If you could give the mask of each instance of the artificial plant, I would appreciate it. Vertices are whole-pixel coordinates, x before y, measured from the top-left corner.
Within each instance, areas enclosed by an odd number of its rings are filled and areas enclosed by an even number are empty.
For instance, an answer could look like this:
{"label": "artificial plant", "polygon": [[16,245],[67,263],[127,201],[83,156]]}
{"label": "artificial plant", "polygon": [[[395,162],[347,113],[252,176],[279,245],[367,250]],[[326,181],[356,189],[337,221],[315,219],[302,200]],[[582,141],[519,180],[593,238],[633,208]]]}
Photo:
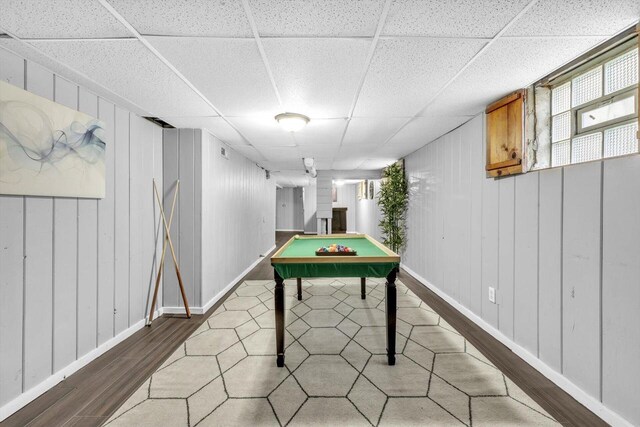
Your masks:
{"label": "artificial plant", "polygon": [[406,242],[406,236],[405,221],[408,202],[408,185],[405,177],[403,165],[398,161],[384,169],[378,200],[378,204],[382,214],[382,219],[379,224],[383,237],[384,244],[391,248],[394,252],[399,253],[403,248]]}

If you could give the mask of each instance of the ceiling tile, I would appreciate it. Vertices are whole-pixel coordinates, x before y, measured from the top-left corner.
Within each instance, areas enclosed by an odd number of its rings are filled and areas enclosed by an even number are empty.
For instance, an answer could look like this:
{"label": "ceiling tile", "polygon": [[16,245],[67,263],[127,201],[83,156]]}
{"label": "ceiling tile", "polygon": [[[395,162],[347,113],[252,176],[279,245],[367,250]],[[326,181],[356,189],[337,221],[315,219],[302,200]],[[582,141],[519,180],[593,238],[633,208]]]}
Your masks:
{"label": "ceiling tile", "polygon": [[254,118],[240,117],[229,117],[228,119],[249,141],[253,145],[257,147],[264,146],[278,146],[282,147],[289,146],[296,146],[292,134],[281,129],[275,119],[267,117]]}
{"label": "ceiling tile", "polygon": [[366,144],[372,146],[377,146],[384,142],[400,128],[410,118],[352,118],[349,123],[342,145],[361,145]]}
{"label": "ceiling tile", "polygon": [[393,0],[382,34],[387,35],[416,36],[465,37],[493,37],[523,9],[530,0],[465,0],[451,1],[444,3],[440,0]]}
{"label": "ceiling tile", "polygon": [[405,117],[414,115],[424,107],[444,84],[454,76],[480,49],[486,41],[471,39],[461,40],[439,39],[411,38],[407,39],[380,39],[354,113],[355,117]]}
{"label": "ceiling tile", "polygon": [[332,0],[249,0],[251,10],[259,32],[260,36],[310,36],[321,37],[362,36],[373,37],[384,5],[384,0],[366,0],[354,1]]}
{"label": "ceiling tile", "polygon": [[141,43],[135,40],[97,41],[48,41],[30,42],[36,47],[49,56],[82,74],[89,77],[94,81],[144,109],[154,116],[165,116],[216,115],[215,111],[185,83]]}
{"label": "ceiling tile", "polygon": [[598,44],[605,39],[583,38],[544,38],[528,39],[500,38],[463,72],[421,115],[429,114],[444,115],[454,114],[459,115],[473,115],[483,111],[486,105],[511,92],[529,85]]}
{"label": "ceiling tile", "polygon": [[164,117],[161,119],[178,128],[199,128],[206,129],[217,138],[230,145],[246,145],[248,142],[244,140],[242,136],[224,119],[216,116],[217,117]]}
{"label": "ceiling tile", "polygon": [[3,0],[2,5],[2,11],[0,15],[0,28],[13,34],[20,38],[95,38],[118,37],[129,37],[133,36],[120,22],[97,1],[75,0],[59,0],[53,1],[31,0]]}
{"label": "ceiling tile", "polygon": [[301,39],[264,39],[262,42],[283,103],[284,110],[298,112],[316,118],[346,117],[349,112],[365,68],[365,64],[371,41],[367,39],[346,39],[305,38]]}
{"label": "ceiling tile", "polygon": [[636,0],[617,0],[613,2],[598,0],[540,0],[529,10],[504,34],[510,36],[573,35],[596,35],[611,36],[636,23],[640,18],[640,2]]}
{"label": "ceiling tile", "polygon": [[281,110],[255,41],[251,39],[180,38],[148,37],[149,41],[193,84],[226,116],[243,116],[272,117]]}
{"label": "ceiling tile", "polygon": [[378,170],[384,168],[397,161],[399,157],[385,157],[387,158],[368,159],[361,163],[358,169],[363,170]]}
{"label": "ceiling tile", "polygon": [[353,157],[345,158],[347,157],[342,157],[338,159],[335,159],[332,165],[332,169],[337,170],[354,170],[358,168],[362,164],[365,159],[364,157]]}
{"label": "ceiling tile", "polygon": [[301,130],[293,134],[294,139],[300,146],[314,146],[318,147],[329,146],[335,146],[339,145],[346,125],[346,119],[318,119],[312,120]]}
{"label": "ceiling tile", "polygon": [[108,0],[121,15],[141,34],[156,35],[199,36],[226,37],[253,37],[252,31],[240,0],[192,0],[186,1],[164,0]]}
{"label": "ceiling tile", "polygon": [[469,120],[471,117],[461,116],[446,116],[442,117],[434,116],[428,117],[419,117],[414,119],[391,139],[390,141],[375,152],[376,157],[384,158],[391,157],[400,158],[420,148],[459,126]]}
{"label": "ceiling tile", "polygon": [[31,44],[16,39],[8,38],[0,38],[0,47],[15,53],[19,56],[43,66],[56,74],[69,80],[110,101],[139,115],[148,116],[150,112],[120,95],[98,84],[85,75],[80,73],[66,65],[46,55]]}
{"label": "ceiling tile", "polygon": [[256,147],[257,151],[261,153],[267,161],[290,162],[293,167],[295,164],[302,163],[302,157],[299,152],[298,147],[293,146],[289,147],[283,147],[275,146],[264,145]]}

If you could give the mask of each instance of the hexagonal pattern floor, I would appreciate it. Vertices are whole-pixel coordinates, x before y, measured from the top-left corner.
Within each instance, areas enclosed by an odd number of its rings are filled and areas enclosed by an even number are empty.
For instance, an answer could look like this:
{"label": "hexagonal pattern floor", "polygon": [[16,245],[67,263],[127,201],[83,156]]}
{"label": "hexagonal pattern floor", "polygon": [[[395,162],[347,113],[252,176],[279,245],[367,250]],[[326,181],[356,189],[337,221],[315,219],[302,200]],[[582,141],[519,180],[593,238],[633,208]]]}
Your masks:
{"label": "hexagonal pattern floor", "polygon": [[245,281],[223,304],[123,405],[107,423],[111,426],[235,426],[382,425],[386,426],[435,425],[548,425],[558,423],[438,315],[398,280],[397,361],[395,367],[385,364],[384,279],[367,279],[367,298],[361,301],[359,279],[312,279],[303,282],[303,301],[297,301],[295,281],[286,281],[286,368],[276,368],[273,299],[273,281]]}

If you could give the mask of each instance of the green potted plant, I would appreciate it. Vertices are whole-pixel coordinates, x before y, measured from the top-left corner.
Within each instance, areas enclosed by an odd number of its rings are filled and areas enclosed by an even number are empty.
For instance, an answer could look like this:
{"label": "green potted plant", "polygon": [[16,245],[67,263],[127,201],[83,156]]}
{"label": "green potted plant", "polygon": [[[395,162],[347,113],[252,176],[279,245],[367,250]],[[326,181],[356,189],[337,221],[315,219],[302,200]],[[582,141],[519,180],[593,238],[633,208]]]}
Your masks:
{"label": "green potted plant", "polygon": [[381,184],[379,195],[378,202],[382,215],[382,219],[379,224],[383,237],[383,242],[395,252],[399,254],[406,244],[406,233],[405,222],[408,203],[408,184],[404,172],[403,166],[401,162],[396,162],[383,170],[383,178]]}

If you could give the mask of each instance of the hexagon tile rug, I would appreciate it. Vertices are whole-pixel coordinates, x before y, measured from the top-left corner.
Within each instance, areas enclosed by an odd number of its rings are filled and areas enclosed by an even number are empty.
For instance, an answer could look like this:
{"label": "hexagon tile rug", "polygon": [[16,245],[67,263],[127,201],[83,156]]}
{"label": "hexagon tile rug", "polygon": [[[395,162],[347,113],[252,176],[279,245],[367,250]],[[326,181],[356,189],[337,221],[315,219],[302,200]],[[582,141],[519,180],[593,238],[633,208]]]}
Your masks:
{"label": "hexagon tile rug", "polygon": [[384,279],[367,279],[367,299],[360,299],[360,279],[311,279],[303,282],[303,300],[297,302],[295,281],[286,281],[286,368],[276,368],[273,298],[273,280],[245,281],[224,303],[123,405],[107,423],[111,426],[290,426],[445,425],[548,425],[558,423],[428,306],[398,280],[397,361],[395,366],[386,365],[385,347]]}

